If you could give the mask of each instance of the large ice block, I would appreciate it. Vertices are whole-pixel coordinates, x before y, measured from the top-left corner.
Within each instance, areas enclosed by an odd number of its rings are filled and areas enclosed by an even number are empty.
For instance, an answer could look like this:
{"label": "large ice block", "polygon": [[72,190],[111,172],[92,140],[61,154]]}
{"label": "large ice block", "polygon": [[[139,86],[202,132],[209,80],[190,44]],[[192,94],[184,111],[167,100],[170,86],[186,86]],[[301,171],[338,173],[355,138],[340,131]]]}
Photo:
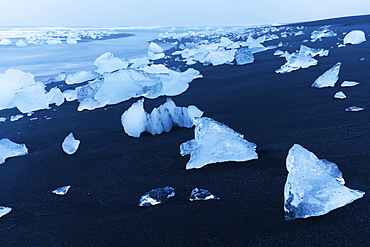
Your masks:
{"label": "large ice block", "polygon": [[350,32],[344,37],[343,42],[345,44],[360,44],[366,41],[365,33],[363,31],[359,30],[354,30]]}
{"label": "large ice block", "polygon": [[26,144],[18,144],[13,142],[7,138],[4,138],[0,140],[0,164],[3,164],[7,158],[25,155],[28,154],[28,150],[25,145]]}

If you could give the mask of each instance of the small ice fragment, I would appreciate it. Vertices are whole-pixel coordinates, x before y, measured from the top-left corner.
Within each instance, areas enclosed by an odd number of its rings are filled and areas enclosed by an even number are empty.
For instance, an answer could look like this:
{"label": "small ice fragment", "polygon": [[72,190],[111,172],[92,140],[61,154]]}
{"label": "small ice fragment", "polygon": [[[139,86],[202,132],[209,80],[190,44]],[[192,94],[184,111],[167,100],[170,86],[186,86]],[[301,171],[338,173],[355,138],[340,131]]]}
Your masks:
{"label": "small ice fragment", "polygon": [[65,81],[67,85],[68,84],[76,84],[92,80],[94,80],[97,76],[98,75],[90,71],[80,71],[73,74],[68,75]]}
{"label": "small ice fragment", "polygon": [[18,114],[19,115],[12,116],[10,117],[10,121],[13,121],[11,122],[16,121],[24,117],[24,115]]}
{"label": "small ice fragment", "polygon": [[52,193],[59,195],[65,195],[71,187],[72,186],[65,186],[58,188],[52,191]]}
{"label": "small ice fragment", "polygon": [[364,110],[364,108],[363,107],[353,106],[349,106],[351,107],[347,107],[345,110],[345,111],[350,112],[356,112]]}
{"label": "small ice fragment", "polygon": [[7,138],[4,138],[0,140],[0,164],[2,164],[5,162],[6,158],[20,156],[28,154],[28,150],[25,145],[26,144],[18,144],[11,141]]}
{"label": "small ice fragment", "polygon": [[209,164],[231,161],[235,161],[240,162],[258,159],[258,155],[256,152],[256,144],[243,139],[243,135],[236,132],[226,125],[218,122],[210,118],[204,117],[199,118],[195,118],[194,123],[196,127],[194,131],[195,139],[185,142],[180,145],[180,154],[183,156],[190,154],[190,159],[186,166],[187,170],[195,168],[197,169]]}
{"label": "small ice fragment", "polygon": [[359,30],[353,30],[344,37],[343,42],[345,44],[360,44],[366,41],[365,34],[363,31]]}
{"label": "small ice fragment", "polygon": [[4,117],[0,117],[0,122],[6,122],[6,118]]}
{"label": "small ice fragment", "polygon": [[311,86],[312,87],[320,88],[329,87],[334,87],[334,86],[338,79],[341,64],[339,61],[338,63],[334,65],[331,69],[327,70],[325,73],[318,77],[315,81]]}
{"label": "small ice fragment", "polygon": [[165,202],[169,199],[175,195],[175,193],[174,188],[167,186],[166,187],[158,188],[152,190],[142,195],[139,201],[138,207],[139,206],[151,206],[164,203]]}
{"label": "small ice fragment", "polygon": [[359,61],[364,61],[365,59],[365,57],[363,57],[359,59],[361,60]]}
{"label": "small ice fragment", "polygon": [[80,142],[80,140],[76,140],[73,135],[73,133],[70,133],[64,140],[62,144],[63,151],[66,153],[71,155],[75,153],[77,150],[79,146]]}
{"label": "small ice fragment", "polygon": [[280,50],[276,50],[273,55],[279,56],[284,54],[284,52]]}
{"label": "small ice fragment", "polygon": [[123,69],[128,67],[128,62],[116,57],[114,57],[112,53],[108,52],[106,53],[105,53],[100,56],[95,60],[94,65],[98,67],[95,71],[100,74],[112,72],[118,70]]}
{"label": "small ice fragment", "polygon": [[344,81],[341,85],[341,87],[350,87],[355,86],[359,84],[360,84],[360,83],[353,81]]}
{"label": "small ice fragment", "polygon": [[27,43],[23,40],[21,39],[15,43],[17,47],[22,47],[27,46]]}
{"label": "small ice fragment", "polygon": [[196,188],[192,190],[189,198],[190,201],[201,200],[209,200],[213,199],[216,200],[220,200],[220,198],[213,194],[208,191],[209,190],[198,188]]}
{"label": "small ice fragment", "polygon": [[334,98],[339,99],[345,99],[346,97],[346,95],[341,91],[337,92],[334,96]]}
{"label": "small ice fragment", "polygon": [[254,57],[253,53],[248,49],[250,48],[245,47],[243,48],[238,49],[235,55],[235,58],[237,65],[243,65],[247,64],[255,62],[254,61]]}
{"label": "small ice fragment", "polygon": [[12,208],[3,206],[0,206],[0,217],[2,217],[10,212],[11,212]]}
{"label": "small ice fragment", "polygon": [[326,160],[317,158],[315,154],[309,151],[298,144],[294,144],[288,153],[286,160],[286,167],[289,173],[288,174],[284,189],[284,196],[285,200],[284,207],[286,220],[293,220],[299,218],[304,218],[323,215],[333,210],[346,205],[362,197],[365,193],[361,191],[349,188],[344,186],[345,182],[341,173],[336,164]]}

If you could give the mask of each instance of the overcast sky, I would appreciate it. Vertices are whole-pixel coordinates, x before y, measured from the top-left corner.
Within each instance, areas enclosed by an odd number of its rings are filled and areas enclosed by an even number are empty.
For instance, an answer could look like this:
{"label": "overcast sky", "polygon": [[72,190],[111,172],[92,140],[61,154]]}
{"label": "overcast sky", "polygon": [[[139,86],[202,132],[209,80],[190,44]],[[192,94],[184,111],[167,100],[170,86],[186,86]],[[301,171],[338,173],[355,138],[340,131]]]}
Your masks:
{"label": "overcast sky", "polygon": [[0,0],[0,26],[108,26],[112,27],[123,26],[167,26],[190,25],[221,25],[254,24],[288,23],[336,17],[353,15],[370,14],[370,0],[272,0],[142,0]]}

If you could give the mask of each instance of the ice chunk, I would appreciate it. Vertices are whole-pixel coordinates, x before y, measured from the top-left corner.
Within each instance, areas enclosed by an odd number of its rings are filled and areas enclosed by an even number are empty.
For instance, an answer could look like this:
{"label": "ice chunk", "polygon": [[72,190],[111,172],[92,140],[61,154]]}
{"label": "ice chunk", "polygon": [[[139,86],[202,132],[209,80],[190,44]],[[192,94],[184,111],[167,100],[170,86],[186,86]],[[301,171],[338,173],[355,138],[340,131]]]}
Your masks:
{"label": "ice chunk", "polygon": [[39,82],[35,82],[34,85],[18,89],[14,95],[13,100],[13,102],[18,109],[23,113],[26,113],[32,111],[43,109],[45,109],[49,107],[49,101],[46,95],[45,86],[43,83]]}
{"label": "ice chunk", "polygon": [[138,207],[139,206],[151,206],[160,204],[164,203],[170,199],[171,197],[175,196],[175,192],[174,188],[167,186],[166,187],[158,188],[152,190],[142,195],[139,201]]}
{"label": "ice chunk", "polygon": [[311,41],[314,42],[318,40],[320,40],[320,42],[323,37],[333,37],[337,35],[335,32],[329,29],[329,26],[323,26],[316,30],[311,33]]}
{"label": "ice chunk", "polygon": [[72,90],[70,89],[65,91],[64,90],[63,95],[66,101],[73,101],[77,99],[77,92],[76,90]]}
{"label": "ice chunk", "polygon": [[153,135],[157,134],[161,134],[163,132],[168,132],[175,126],[190,128],[193,126],[194,118],[202,116],[203,112],[196,107],[195,106],[181,107],[176,106],[174,102],[169,98],[168,98],[165,103],[157,108],[154,108],[150,114],[146,113],[144,109],[144,99],[142,99],[133,104],[130,108],[123,113],[121,117],[121,122],[125,132],[130,136],[135,137],[140,137],[141,133],[146,131]]}
{"label": "ice chunk", "polygon": [[169,74],[169,70],[165,65],[161,64],[153,64],[149,66],[143,68],[143,72],[144,71],[148,73],[158,73]]}
{"label": "ice chunk", "polygon": [[339,75],[340,68],[341,64],[339,61],[338,63],[334,65],[331,69],[327,70],[325,73],[318,77],[315,81],[311,86],[312,87],[320,88],[329,87],[334,87],[334,86],[338,79]]}
{"label": "ice chunk", "polygon": [[364,110],[364,108],[363,107],[353,106],[349,106],[351,107],[347,107],[345,110],[345,111],[350,112],[356,112]]}
{"label": "ice chunk", "polygon": [[334,96],[334,98],[339,99],[345,99],[346,97],[346,95],[341,91],[337,92]]}
{"label": "ice chunk", "polygon": [[203,117],[201,118],[195,118],[195,131],[194,129],[195,138],[180,145],[180,152],[182,156],[190,154],[190,159],[186,166],[186,169],[200,168],[208,164],[231,161],[239,161],[239,162],[257,159],[259,158],[256,152],[256,144],[243,139],[243,135],[236,132],[224,124],[218,122],[210,118]]}
{"label": "ice chunk", "polygon": [[276,50],[273,55],[275,55],[279,56],[284,55],[284,52],[280,50]]}
{"label": "ice chunk", "polygon": [[65,195],[71,187],[72,186],[65,186],[58,188],[52,191],[52,193],[59,195]]}
{"label": "ice chunk", "polygon": [[288,174],[284,190],[284,194],[285,202],[284,207],[286,220],[291,220],[299,218],[304,218],[323,215],[335,209],[350,203],[357,199],[361,198],[365,193],[358,190],[350,189],[344,186],[344,179],[336,164],[325,160],[320,160],[312,153],[298,144],[294,144],[289,151],[286,161],[286,167],[289,173]]}
{"label": "ice chunk", "polygon": [[21,39],[15,43],[17,47],[22,47],[27,46],[27,43],[23,40]]}
{"label": "ice chunk", "polygon": [[0,122],[6,122],[6,118],[4,117],[0,117]]}
{"label": "ice chunk", "polygon": [[51,88],[49,92],[46,95],[47,98],[49,103],[47,104],[56,104],[54,105],[59,106],[63,104],[65,99],[63,94],[59,88],[55,87],[53,88]]}
{"label": "ice chunk", "polygon": [[11,212],[12,208],[3,206],[0,206],[0,217],[2,217],[10,212]]}
{"label": "ice chunk", "polygon": [[341,85],[341,87],[350,87],[355,86],[359,84],[360,84],[360,83],[353,81],[344,81]]}
{"label": "ice chunk", "polygon": [[84,98],[80,103],[77,109],[78,111],[89,110],[93,110],[99,108],[101,108],[107,105],[107,102],[101,102],[92,98]]}
{"label": "ice chunk", "polygon": [[152,60],[155,60],[160,59],[165,57],[164,50],[157,44],[153,42],[151,42],[149,46],[148,53],[148,58]]}
{"label": "ice chunk", "polygon": [[62,148],[64,152],[70,155],[74,154],[77,150],[80,144],[80,140],[76,140],[74,137],[73,133],[70,133],[64,140],[62,144]]}
{"label": "ice chunk", "polygon": [[0,41],[0,45],[8,45],[12,44],[12,41],[8,39],[1,39]]}
{"label": "ice chunk", "polygon": [[192,190],[189,198],[190,201],[201,200],[201,201],[206,200],[212,200],[210,199],[219,200],[221,199],[208,191],[209,190],[198,188],[196,188]]}
{"label": "ice chunk", "polygon": [[80,71],[73,74],[68,75],[65,81],[67,85],[68,84],[76,84],[93,80],[96,78],[97,78],[97,74],[94,73],[90,71]]}
{"label": "ice chunk", "polygon": [[214,66],[222,65],[223,64],[230,63],[235,59],[235,55],[236,51],[234,50],[225,50],[223,51],[212,51],[208,54],[204,60],[204,63],[208,63],[213,65]]}
{"label": "ice chunk", "polygon": [[7,138],[4,138],[0,140],[0,164],[3,164],[7,158],[25,155],[28,154],[28,150],[25,145],[26,144],[18,144],[11,141]]}
{"label": "ice chunk", "polygon": [[235,58],[237,65],[243,65],[251,63],[255,62],[254,61],[254,56],[252,52],[251,52],[249,48],[243,47],[245,48],[242,48],[238,49],[236,53]]}
{"label": "ice chunk", "polygon": [[98,68],[96,71],[97,73],[102,74],[108,72],[112,72],[121,69],[127,68],[128,66],[128,62],[126,61],[121,60],[120,58],[114,57],[112,53],[108,52],[103,54],[95,60],[94,65],[98,67]]}
{"label": "ice chunk", "polygon": [[53,82],[58,82],[65,81],[66,77],[66,73],[65,72],[61,72],[60,74],[51,79]]}
{"label": "ice chunk", "polygon": [[353,30],[344,37],[343,42],[345,44],[360,44],[366,41],[365,34],[363,31],[359,30]]}
{"label": "ice chunk", "polygon": [[10,121],[13,121],[11,122],[16,121],[24,117],[24,115],[18,114],[19,115],[12,116],[10,117]]}
{"label": "ice chunk", "polygon": [[144,67],[146,67],[149,63],[149,59],[146,57],[143,57],[135,59],[131,65],[130,64],[130,68],[134,69],[138,69]]}

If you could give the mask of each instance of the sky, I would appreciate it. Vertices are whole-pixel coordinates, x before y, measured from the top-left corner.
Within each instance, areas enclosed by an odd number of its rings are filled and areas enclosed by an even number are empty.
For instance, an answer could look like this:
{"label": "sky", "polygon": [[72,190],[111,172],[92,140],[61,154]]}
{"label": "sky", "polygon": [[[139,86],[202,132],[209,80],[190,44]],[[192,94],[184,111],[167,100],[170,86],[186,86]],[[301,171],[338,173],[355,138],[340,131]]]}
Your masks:
{"label": "sky", "polygon": [[66,26],[119,27],[166,26],[201,25],[240,25],[273,24],[278,23],[282,24],[354,15],[370,14],[370,0],[352,0],[348,1],[336,0],[219,0],[91,0],[0,0],[0,26]]}

